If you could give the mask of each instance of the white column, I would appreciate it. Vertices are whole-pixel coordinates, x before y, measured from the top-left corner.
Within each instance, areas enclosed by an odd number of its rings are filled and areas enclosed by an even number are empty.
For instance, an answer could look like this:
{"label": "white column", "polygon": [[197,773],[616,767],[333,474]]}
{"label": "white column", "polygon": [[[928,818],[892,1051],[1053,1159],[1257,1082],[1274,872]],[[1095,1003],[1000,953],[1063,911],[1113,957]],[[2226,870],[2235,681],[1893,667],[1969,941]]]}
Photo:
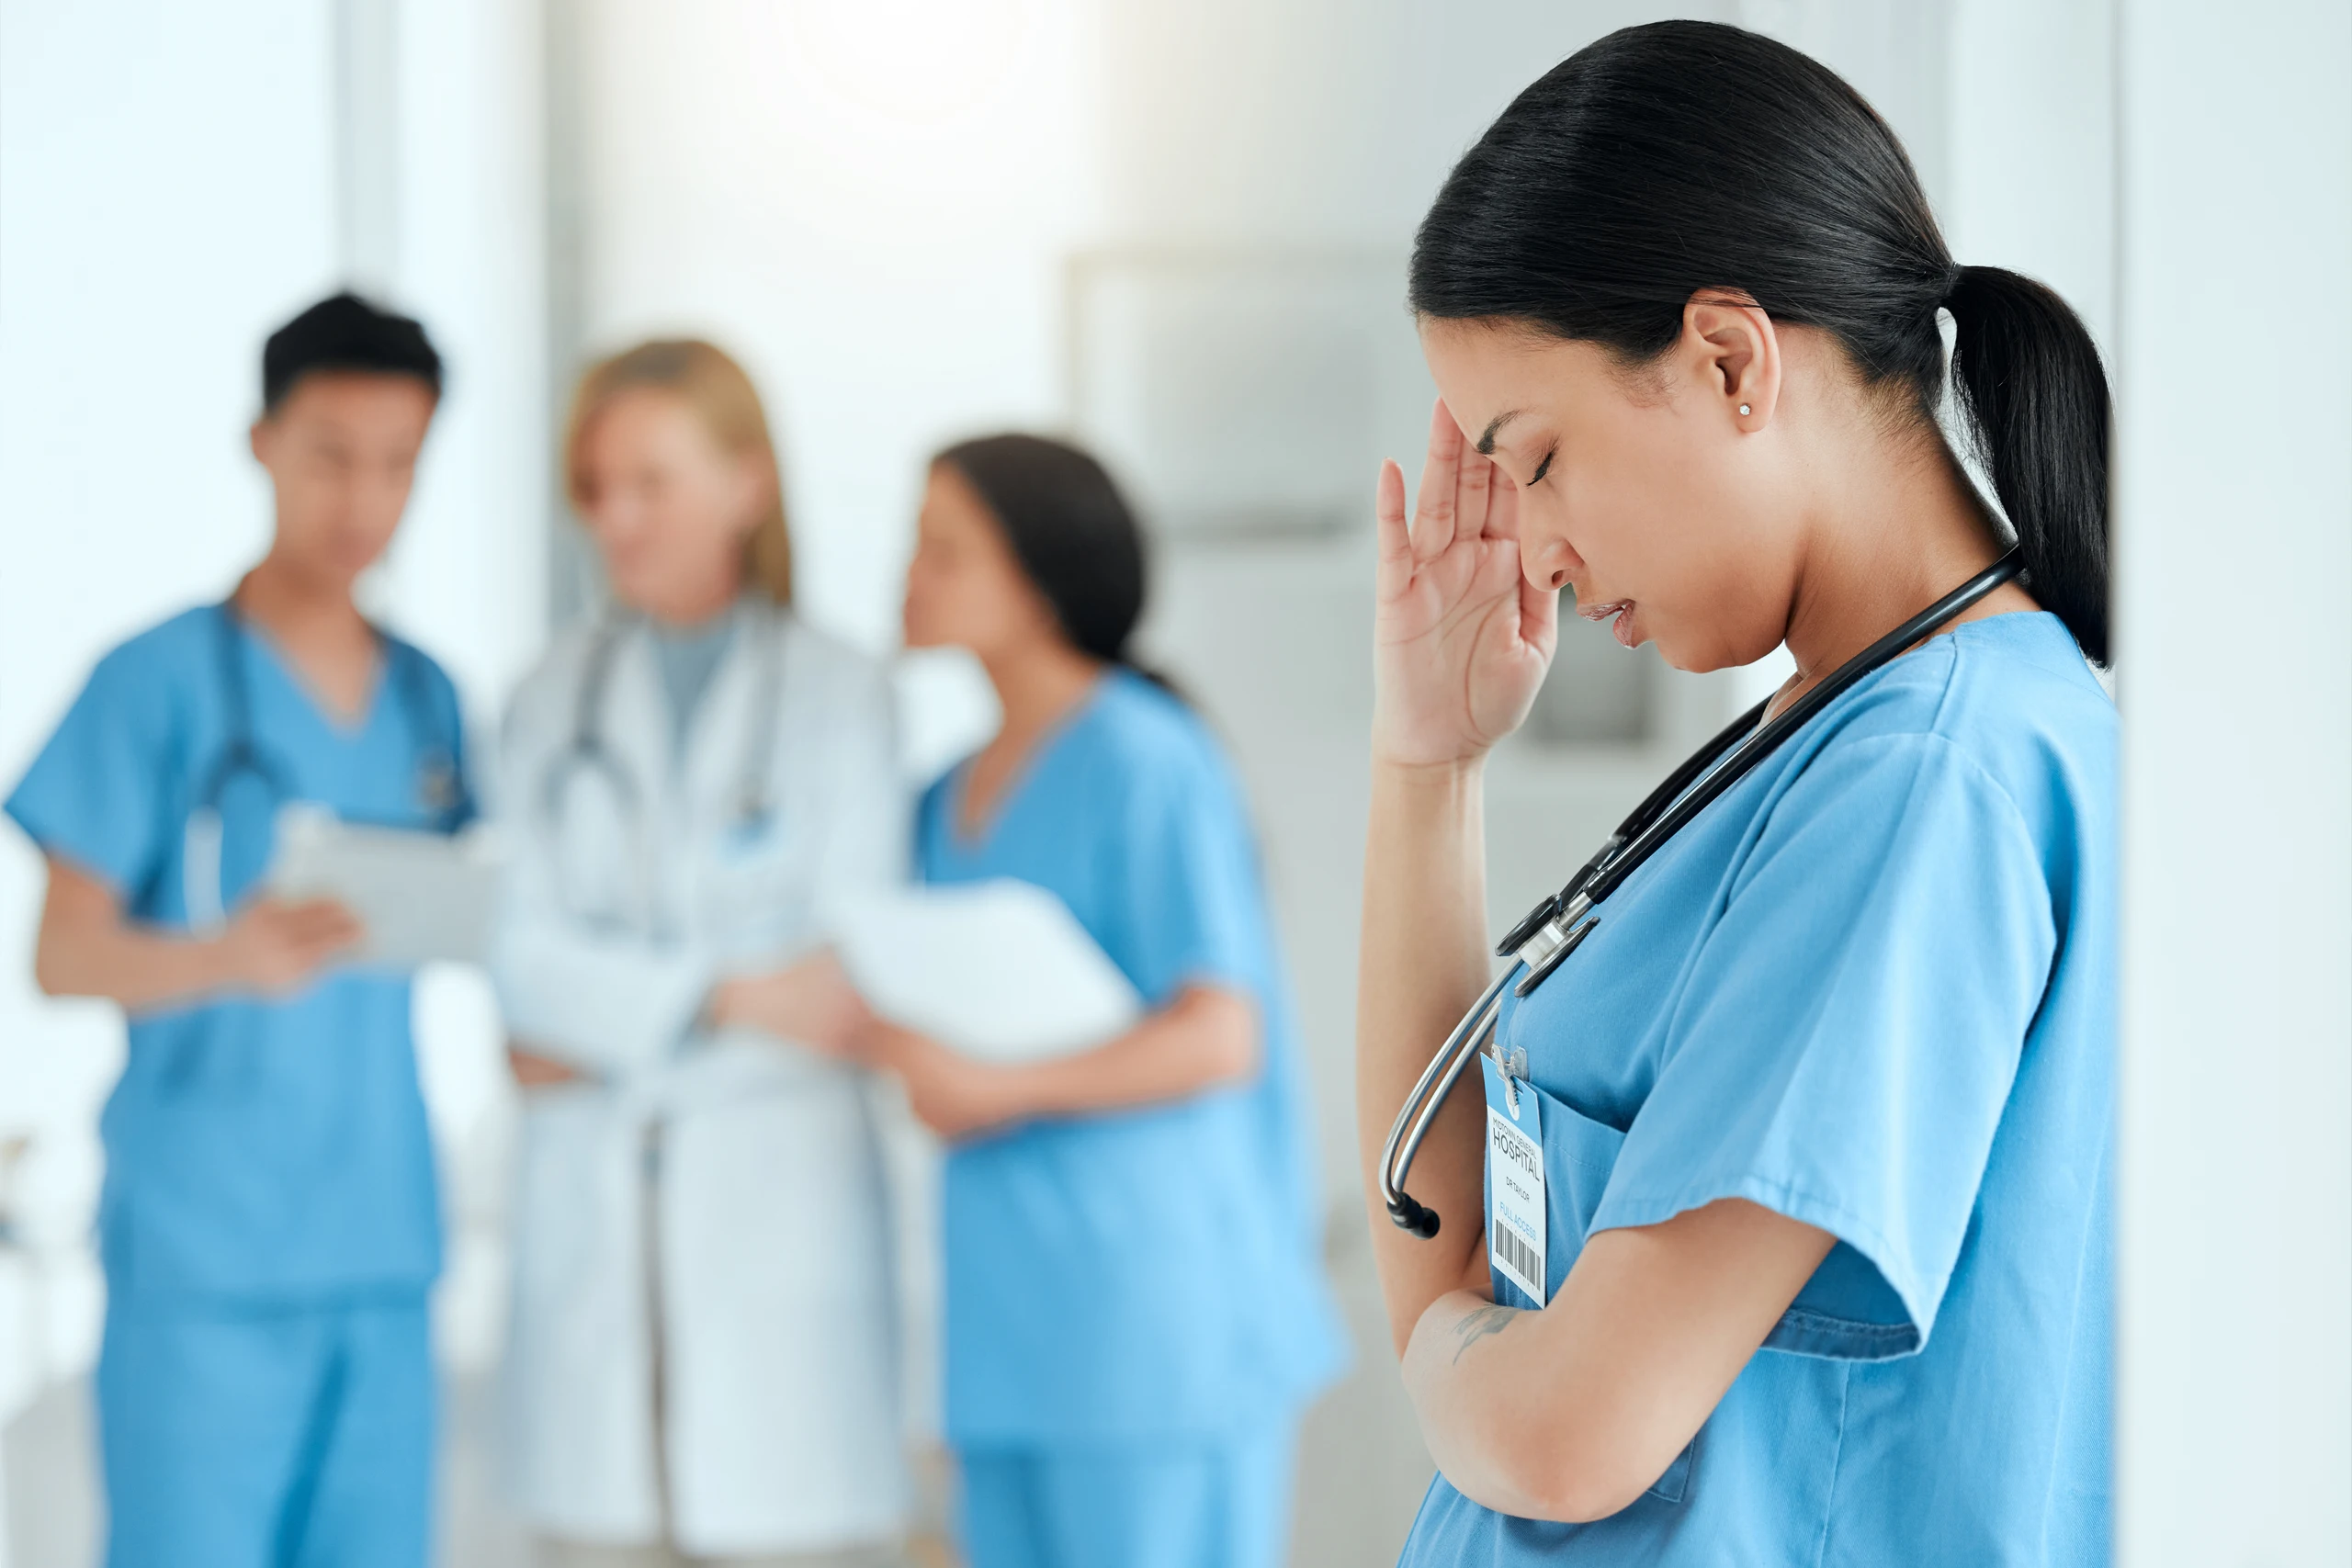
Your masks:
{"label": "white column", "polygon": [[2118,566],[2126,808],[2121,1160],[2119,1561],[2132,1565],[2322,1564],[2352,1562],[2352,386],[2339,352],[2352,232],[2352,9],[2334,0],[2219,6],[2185,0],[2122,0],[2120,50],[2121,184]]}
{"label": "white column", "polygon": [[400,162],[399,88],[400,0],[336,0],[334,14],[337,244],[344,281],[362,293],[379,295],[394,284],[399,270]]}

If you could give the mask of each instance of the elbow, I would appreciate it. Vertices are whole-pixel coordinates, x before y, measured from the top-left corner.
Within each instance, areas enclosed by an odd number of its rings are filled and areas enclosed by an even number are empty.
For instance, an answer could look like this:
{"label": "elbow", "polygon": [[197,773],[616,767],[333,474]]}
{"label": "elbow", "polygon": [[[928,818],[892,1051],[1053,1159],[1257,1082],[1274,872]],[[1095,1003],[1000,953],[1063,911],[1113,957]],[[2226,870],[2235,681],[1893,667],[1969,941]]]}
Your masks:
{"label": "elbow", "polygon": [[1555,1477],[1533,1493],[1537,1506],[1533,1517],[1551,1521],[1574,1524],[1589,1523],[1607,1518],[1629,1507],[1646,1489],[1646,1483],[1626,1484],[1611,1477],[1577,1474]]}
{"label": "elbow", "polygon": [[1583,1524],[1607,1518],[1632,1506],[1659,1479],[1668,1464],[1649,1466],[1626,1445],[1590,1441],[1588,1434],[1567,1439],[1521,1444],[1521,1473],[1510,1478],[1526,1505],[1527,1517],[1564,1523]]}

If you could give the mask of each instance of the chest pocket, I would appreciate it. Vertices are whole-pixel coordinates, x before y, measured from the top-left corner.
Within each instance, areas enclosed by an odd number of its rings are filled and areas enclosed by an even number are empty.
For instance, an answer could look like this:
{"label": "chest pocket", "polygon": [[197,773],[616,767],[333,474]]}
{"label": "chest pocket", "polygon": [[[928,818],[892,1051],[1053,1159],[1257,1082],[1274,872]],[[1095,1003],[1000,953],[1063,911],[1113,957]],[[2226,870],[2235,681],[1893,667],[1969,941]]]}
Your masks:
{"label": "chest pocket", "polygon": [[734,818],[707,830],[716,832],[699,893],[707,928],[725,945],[762,949],[795,942],[805,938],[815,870],[809,836],[797,830],[797,818],[779,804],[757,818]]}
{"label": "chest pocket", "polygon": [[[1582,1249],[1626,1134],[1588,1116],[1522,1078],[1516,1086],[1519,1096],[1536,1101],[1544,1158],[1545,1218],[1544,1280],[1547,1300],[1554,1299]],[[1648,1495],[1678,1504],[1686,1497],[1697,1444],[1695,1437],[1651,1487]],[[1490,1280],[1496,1303],[1528,1310],[1540,1305],[1490,1262]],[[1502,1111],[1500,1079],[1490,1062],[1481,1062],[1489,1106]],[[1487,1222],[1491,1226],[1494,1200],[1490,1185],[1486,1200]],[[1491,1140],[1487,1180],[1493,1182]]]}

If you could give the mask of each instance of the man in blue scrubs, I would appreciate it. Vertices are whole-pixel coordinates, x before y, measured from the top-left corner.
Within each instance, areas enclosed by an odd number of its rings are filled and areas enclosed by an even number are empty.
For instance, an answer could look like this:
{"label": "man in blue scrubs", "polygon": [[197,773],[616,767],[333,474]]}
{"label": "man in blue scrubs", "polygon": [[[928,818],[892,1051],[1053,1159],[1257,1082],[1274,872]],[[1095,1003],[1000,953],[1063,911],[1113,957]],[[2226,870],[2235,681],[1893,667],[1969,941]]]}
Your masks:
{"label": "man in blue scrubs", "polygon": [[277,808],[298,799],[355,820],[449,832],[469,816],[455,690],[431,660],[370,626],[353,603],[353,582],[390,542],[441,389],[441,362],[418,323],[343,294],[308,310],[268,340],[252,446],[276,492],[272,547],[226,602],[185,611],[107,654],[6,806],[46,857],[49,882],[35,971],[49,994],[107,997],[130,1014],[128,1062],[101,1122],[108,1165],[98,1230],[109,1301],[96,1389],[115,1568],[360,1568],[423,1563],[429,1547],[435,1395],[426,1304],[440,1250],[434,1163],[412,1047],[407,977],[335,964],[362,934],[349,912],[330,902],[288,903],[261,895]]}

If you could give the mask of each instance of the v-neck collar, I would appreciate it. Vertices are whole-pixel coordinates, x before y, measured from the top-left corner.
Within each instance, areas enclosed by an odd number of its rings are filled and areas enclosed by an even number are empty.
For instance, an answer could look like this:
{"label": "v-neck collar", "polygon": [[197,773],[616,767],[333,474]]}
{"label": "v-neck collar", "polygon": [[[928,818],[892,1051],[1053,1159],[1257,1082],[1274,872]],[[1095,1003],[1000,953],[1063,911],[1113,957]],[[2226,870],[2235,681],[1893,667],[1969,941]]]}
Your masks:
{"label": "v-neck collar", "polygon": [[979,753],[966,759],[954,772],[945,805],[948,808],[947,835],[956,852],[967,857],[984,853],[1020,799],[1035,783],[1047,761],[1101,701],[1118,671],[1107,668],[1099,672],[1083,695],[1042,732],[1012,770],[987,818],[973,830],[967,831],[966,806],[972,771]]}
{"label": "v-neck collar", "polygon": [[311,685],[298,665],[265,626],[225,604],[218,609],[244,644],[259,651],[265,663],[296,694],[303,708],[328,732],[345,744],[356,743],[371,730],[379,716],[390,674],[390,650],[381,633],[373,633],[376,649],[365,699],[356,713],[347,716]]}

